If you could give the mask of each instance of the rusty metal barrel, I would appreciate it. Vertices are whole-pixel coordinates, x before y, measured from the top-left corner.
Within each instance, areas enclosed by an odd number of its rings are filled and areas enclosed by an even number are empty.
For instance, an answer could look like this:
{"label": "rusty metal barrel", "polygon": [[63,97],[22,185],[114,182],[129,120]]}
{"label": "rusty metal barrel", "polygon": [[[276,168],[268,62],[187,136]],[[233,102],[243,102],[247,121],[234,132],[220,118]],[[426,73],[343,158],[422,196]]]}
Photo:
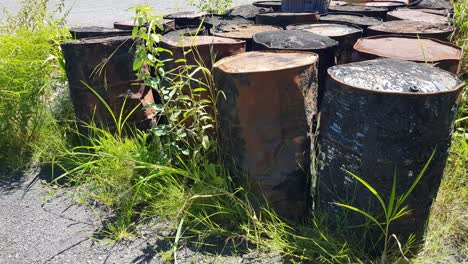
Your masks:
{"label": "rusty metal barrel", "polygon": [[[401,8],[406,6],[406,4],[402,2],[394,1],[371,1],[367,2],[363,2],[353,3],[353,5],[358,6],[370,7],[381,8],[385,8],[389,11],[392,11],[398,8]],[[382,17],[383,20],[386,20],[386,17]]]}
{"label": "rusty metal barrel", "polygon": [[338,42],[328,37],[301,30],[282,30],[284,31],[266,32],[256,34],[253,39],[254,43],[254,50],[285,50],[308,51],[313,52],[319,55],[318,76],[318,105],[320,106],[321,99],[325,88],[325,82],[328,68],[335,65],[335,52],[338,45]]}
{"label": "rusty metal barrel", "polygon": [[347,5],[343,6],[331,6],[327,9],[331,12],[349,13],[356,14],[361,14],[369,17],[373,17],[381,19],[384,20],[389,9],[382,7],[364,6],[352,5]]}
{"label": "rusty metal barrel", "polygon": [[253,48],[253,36],[258,33],[262,32],[271,31],[277,31],[282,30],[282,28],[266,25],[255,25],[242,24],[238,25],[230,25],[220,26],[216,28],[212,29],[211,33],[215,36],[235,39],[242,40],[246,41],[246,50],[250,52]]}
{"label": "rusty metal barrel", "polygon": [[410,36],[383,35],[364,38],[359,39],[355,44],[354,49],[358,54],[357,60],[366,60],[378,58],[380,57],[398,59],[422,63],[428,63],[458,75],[460,72],[460,64],[463,54],[462,49],[450,43],[434,39],[421,38]]}
{"label": "rusty metal barrel", "polygon": [[203,23],[207,30],[221,26],[233,24],[253,24],[253,22],[252,21],[245,18],[239,16],[221,15],[209,15],[204,18]]}
{"label": "rusty metal barrel", "polygon": [[[420,238],[443,175],[451,141],[454,121],[463,85],[453,74],[431,66],[412,62],[389,59],[379,59],[368,61],[335,66],[328,70],[329,77],[326,91],[321,110],[318,160],[319,196],[320,205],[327,212],[342,225],[356,225],[364,223],[364,219],[346,209],[340,208],[333,203],[337,202],[350,205],[366,211],[375,216],[382,215],[382,208],[370,191],[345,171],[353,173],[371,185],[387,203],[390,197],[394,175],[397,181],[397,197],[408,191],[418,175],[435,150],[435,154],[424,175],[404,204],[411,210],[410,214],[396,221],[391,227],[390,234],[396,234],[401,241],[405,241],[409,234],[416,233]],[[340,214],[348,214],[348,221]]]}
{"label": "rusty metal barrel", "polygon": [[336,64],[343,64],[352,62],[353,47],[357,40],[361,37],[363,33],[362,29],[356,26],[349,24],[327,23],[318,23],[316,24],[304,24],[292,25],[287,27],[288,30],[303,30],[327,37],[333,39],[339,43],[335,53]]}
{"label": "rusty metal barrel", "polygon": [[309,12],[293,13],[280,12],[276,13],[265,13],[257,15],[256,20],[256,24],[269,25],[285,28],[289,25],[293,24],[308,23],[314,23],[319,21],[319,14],[316,12]]}
{"label": "rusty metal barrel", "polygon": [[329,7],[336,6],[344,6],[348,5],[348,2],[344,1],[338,1],[332,0],[331,2],[330,0]]}
{"label": "rusty metal barrel", "polygon": [[272,9],[274,11],[272,12],[277,12],[281,11],[281,4],[282,6],[281,0],[276,0],[278,1],[272,0],[270,1],[259,1],[253,2],[253,5],[257,7],[264,8]]}
{"label": "rusty metal barrel", "polygon": [[[162,28],[158,28],[159,32],[162,33],[170,31],[175,29],[176,28],[175,23],[175,21],[170,19],[162,19],[158,20]],[[128,30],[132,31],[135,26],[135,21],[133,20],[126,20],[124,21],[118,21],[113,24],[115,29]]]}
{"label": "rusty metal barrel", "polygon": [[335,22],[352,24],[357,26],[363,29],[364,31],[362,36],[366,36],[368,27],[380,24],[384,22],[380,19],[372,17],[369,17],[359,14],[343,13],[335,12],[331,12],[324,16],[320,16],[320,21],[323,22]]}
{"label": "rusty metal barrel", "polygon": [[440,24],[435,24],[426,22],[406,20],[396,20],[394,21],[388,21],[383,23],[379,25],[373,26],[368,27],[368,36],[385,35],[390,35],[415,36],[419,36],[423,38],[432,38],[441,40],[446,41],[452,33],[453,33],[454,29],[448,25]]}
{"label": "rusty metal barrel", "polygon": [[420,22],[425,22],[435,24],[449,24],[449,20],[448,17],[434,14],[415,9],[397,9],[399,10],[392,11],[387,13],[387,20],[410,20]]}
{"label": "rusty metal barrel", "polygon": [[193,27],[199,26],[202,22],[205,16],[210,15],[206,12],[200,11],[188,11],[184,12],[180,12],[174,13],[164,16],[164,19],[174,20],[176,28]]}
{"label": "rusty metal barrel", "polygon": [[252,5],[241,5],[228,10],[225,14],[233,16],[238,16],[254,21],[257,15],[263,13],[273,12],[272,8],[259,7]]}
{"label": "rusty metal barrel", "polygon": [[213,73],[217,87],[226,95],[218,100],[218,106],[221,144],[223,151],[225,164],[233,177],[250,191],[261,201],[265,198],[271,207],[281,216],[289,219],[298,220],[305,216],[309,199],[308,191],[307,170],[309,164],[308,119],[316,113],[317,71],[316,65],[318,58],[317,54],[301,52],[268,52],[249,52],[223,59],[215,64]]}
{"label": "rusty metal barrel", "polygon": [[118,29],[110,28],[95,26],[90,26],[88,27],[73,27],[69,29],[70,32],[73,38],[78,39],[96,37],[107,37],[118,36],[131,35],[131,30],[122,30]]}
{"label": "rusty metal barrel", "polygon": [[95,93],[99,94],[109,106],[115,116],[118,117],[122,108],[124,118],[136,108],[136,110],[127,123],[138,127],[142,129],[149,128],[152,117],[151,109],[143,110],[143,105],[154,104],[152,92],[149,87],[135,85],[136,79],[132,68],[134,57],[132,36],[116,36],[118,37],[84,39],[62,43],[61,47],[66,63],[66,71],[69,84],[69,89],[76,116],[79,121],[89,123],[93,120],[99,126],[114,130],[116,126],[115,122],[105,106]]}

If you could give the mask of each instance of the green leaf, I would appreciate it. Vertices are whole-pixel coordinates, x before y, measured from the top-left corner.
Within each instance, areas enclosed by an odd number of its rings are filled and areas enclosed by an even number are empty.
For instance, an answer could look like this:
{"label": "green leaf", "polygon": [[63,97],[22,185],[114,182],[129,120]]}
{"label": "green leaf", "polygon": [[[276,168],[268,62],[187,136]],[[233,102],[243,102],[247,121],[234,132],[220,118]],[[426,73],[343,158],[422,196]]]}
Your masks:
{"label": "green leaf", "polygon": [[333,203],[339,206],[356,212],[364,216],[368,219],[375,223],[381,230],[385,233],[385,232],[382,226],[377,219],[373,217],[373,216],[366,212],[362,210],[352,206],[344,204],[334,202],[336,203]]}
{"label": "green leaf", "polygon": [[361,178],[350,171],[344,170],[347,173],[353,177],[366,187],[377,199],[379,202],[380,203],[385,215],[387,216],[387,207],[384,202],[380,195],[378,193],[371,185]]}
{"label": "green leaf", "polygon": [[142,66],[143,64],[143,60],[141,58],[137,57],[136,57],[133,63],[133,71],[139,70]]}
{"label": "green leaf", "polygon": [[390,217],[394,216],[393,215],[393,210],[395,202],[396,192],[397,176],[396,169],[395,167],[394,175],[393,179],[392,188],[388,205],[387,211]]}

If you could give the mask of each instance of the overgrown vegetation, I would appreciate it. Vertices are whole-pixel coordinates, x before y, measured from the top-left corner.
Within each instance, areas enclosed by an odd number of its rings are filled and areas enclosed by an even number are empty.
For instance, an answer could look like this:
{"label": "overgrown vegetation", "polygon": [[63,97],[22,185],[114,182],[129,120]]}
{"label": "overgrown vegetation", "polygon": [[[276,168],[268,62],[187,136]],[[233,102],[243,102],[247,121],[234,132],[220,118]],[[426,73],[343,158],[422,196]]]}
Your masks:
{"label": "overgrown vegetation", "polygon": [[61,69],[63,63],[58,43],[69,36],[63,26],[63,19],[54,19],[53,17],[62,11],[63,5],[59,4],[51,14],[46,11],[48,1],[30,1],[24,0],[22,4],[22,8],[16,15],[8,14],[5,22],[0,25],[0,98],[0,146],[0,163],[3,169],[13,170],[23,168],[29,161],[33,145],[38,142],[44,123],[48,118],[48,113],[51,109],[47,108],[48,102],[57,91],[58,86],[64,81]]}
{"label": "overgrown vegetation", "polygon": [[[196,49],[186,50],[185,59],[173,60],[170,52],[155,45],[162,39],[157,32],[159,18],[146,6],[135,7],[136,21],[145,27],[133,29],[133,37],[145,44],[137,46],[134,66],[137,76],[156,92],[161,101],[151,106],[158,117],[157,126],[149,131],[139,131],[122,122],[126,117],[113,116],[121,132],[124,128],[127,133],[113,133],[92,123],[86,124],[88,135],[79,135],[74,128],[75,124],[70,119],[69,101],[59,102],[57,94],[64,81],[63,64],[58,42],[68,37],[61,20],[54,20],[45,10],[46,0],[38,2],[23,1],[24,8],[16,17],[12,17],[3,25],[0,37],[0,93],[5,100],[0,101],[1,160],[12,167],[27,163],[32,155],[64,170],[64,174],[56,176],[55,180],[71,185],[80,201],[108,209],[112,212],[101,233],[107,238],[117,242],[138,236],[138,225],[162,221],[170,223],[172,248],[164,254],[168,259],[176,261],[179,247],[189,244],[201,250],[212,247],[240,254],[250,250],[268,251],[281,253],[285,262],[357,263],[375,261],[362,246],[362,237],[344,227],[334,230],[328,229],[328,216],[317,213],[301,224],[287,222],[276,215],[265,203],[256,211],[250,203],[249,193],[235,184],[221,163],[216,135],[217,129],[215,103],[220,94],[215,92],[210,69],[200,61]],[[452,149],[445,176],[432,212],[423,250],[413,261],[418,263],[449,262],[464,262],[468,255],[467,231],[468,121],[468,106],[466,91],[462,98]],[[467,23],[467,1],[459,1],[456,6],[455,23],[458,27],[456,40],[459,45],[466,45],[468,28]],[[395,245],[379,259],[385,263],[406,262],[404,255],[410,252]],[[382,205],[389,219],[402,212],[396,209],[403,208],[403,200],[379,196],[381,200],[399,202]],[[200,8],[211,11],[225,10],[230,1],[200,1]],[[13,32],[5,31],[9,24],[18,26]],[[371,220],[382,226],[384,233],[388,226],[377,220]],[[385,242],[390,241],[393,236],[386,231]],[[164,64],[177,65],[169,70],[164,70]],[[72,145],[69,138],[81,138]],[[51,99],[58,107],[50,109]]]}

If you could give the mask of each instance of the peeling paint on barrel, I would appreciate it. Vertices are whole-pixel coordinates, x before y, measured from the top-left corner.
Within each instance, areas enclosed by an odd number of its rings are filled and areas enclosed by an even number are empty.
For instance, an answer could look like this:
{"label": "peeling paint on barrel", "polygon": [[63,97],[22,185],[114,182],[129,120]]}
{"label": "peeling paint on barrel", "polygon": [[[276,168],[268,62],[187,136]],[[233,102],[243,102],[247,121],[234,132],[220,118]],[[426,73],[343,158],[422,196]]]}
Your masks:
{"label": "peeling paint on barrel", "polygon": [[[280,216],[294,220],[301,220],[306,214],[308,201],[307,170],[309,163],[308,121],[311,116],[316,114],[317,72],[316,65],[318,57],[315,53],[297,52],[249,52],[226,58],[215,64],[213,73],[217,87],[226,95],[218,101],[221,146],[223,150],[225,164],[236,181],[244,186],[255,195],[257,201],[262,201],[264,197],[269,204]],[[256,201],[254,205],[259,209],[259,205]]]}
{"label": "peeling paint on barrel", "polygon": [[395,172],[397,176],[397,191],[399,195],[407,191],[434,151],[435,155],[425,174],[408,199],[407,205],[411,212],[391,225],[391,233],[397,234],[399,239],[405,239],[412,233],[416,233],[418,238],[422,238],[422,233],[429,214],[432,202],[436,195],[444,170],[451,142],[451,136],[463,83],[452,74],[437,68],[412,62],[388,59],[368,61],[337,66],[330,68],[326,92],[321,109],[318,163],[319,191],[320,206],[331,215],[337,225],[353,225],[362,224],[364,220],[355,213],[347,220],[337,215],[345,209],[336,207],[335,202],[347,204],[367,211],[372,215],[380,215],[382,209],[372,194],[361,184],[344,170],[352,172],[373,186],[382,197],[389,197]]}
{"label": "peeling paint on barrel", "polygon": [[[121,110],[124,106],[123,116],[128,115],[133,109],[137,109],[127,122],[131,126],[135,125],[141,129],[149,128],[153,117],[151,109],[143,111],[143,107],[154,103],[152,91],[149,87],[133,84],[137,83],[132,67],[134,58],[133,43],[131,36],[120,36],[116,37],[80,39],[80,40],[61,43],[62,50],[66,63],[66,70],[71,98],[77,119],[82,122],[89,123],[93,120],[99,127],[107,127],[112,130],[116,129],[116,124],[108,110],[101,101],[87,86],[95,90],[107,103],[115,116],[119,116]],[[85,127],[81,127],[83,133],[87,133]]]}

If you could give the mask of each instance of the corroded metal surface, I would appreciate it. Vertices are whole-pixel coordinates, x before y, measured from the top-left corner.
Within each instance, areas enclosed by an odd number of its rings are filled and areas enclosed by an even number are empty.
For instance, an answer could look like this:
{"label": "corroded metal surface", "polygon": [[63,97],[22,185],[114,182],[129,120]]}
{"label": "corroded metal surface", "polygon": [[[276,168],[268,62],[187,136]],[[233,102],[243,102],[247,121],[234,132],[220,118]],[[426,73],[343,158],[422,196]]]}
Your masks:
{"label": "corroded metal surface", "polygon": [[325,81],[328,67],[335,65],[335,52],[338,45],[338,42],[328,37],[301,30],[282,30],[284,31],[266,32],[256,34],[253,39],[254,43],[254,50],[289,50],[310,51],[319,54],[318,77],[318,101],[319,107],[325,86]]}
{"label": "corroded metal surface", "polygon": [[392,11],[387,13],[387,19],[390,20],[411,20],[421,22],[426,22],[436,24],[446,24],[450,23],[448,17],[433,14],[422,11],[415,9],[397,9],[399,10]]}
{"label": "corroded metal surface", "polygon": [[358,26],[364,30],[364,36],[366,36],[366,31],[367,27],[381,24],[382,20],[377,18],[371,17],[369,17],[359,14],[343,13],[335,12],[331,12],[324,16],[320,16],[320,21],[325,22],[336,22],[347,23],[352,24]]}
{"label": "corroded metal surface", "polygon": [[70,32],[72,36],[76,39],[88,38],[93,37],[107,37],[118,36],[131,35],[131,31],[127,30],[123,30],[111,28],[99,27],[95,26],[91,26],[89,27],[73,27],[69,29]]}
{"label": "corroded metal surface", "polygon": [[[175,29],[175,21],[170,19],[161,19],[159,21],[162,28],[163,29],[159,28],[159,32],[165,32],[170,31]],[[133,20],[127,20],[125,21],[120,21],[114,22],[114,28],[119,29],[125,30],[129,30],[131,31],[135,25],[135,21]]]}
{"label": "corroded metal surface", "polygon": [[317,12],[321,14],[323,14],[327,13],[327,9],[329,4],[329,0],[282,0],[282,12]]}
{"label": "corroded metal surface", "polygon": [[198,11],[189,11],[185,12],[180,12],[171,14],[164,16],[164,19],[168,19],[176,21],[175,22],[176,27],[181,28],[186,27],[199,26],[205,16],[210,15],[206,12]]}
{"label": "corroded metal surface", "polygon": [[414,0],[410,5],[415,8],[420,8],[435,9],[450,10],[451,13],[454,9],[454,7],[451,1],[445,0]]}
{"label": "corroded metal surface", "polygon": [[388,21],[376,26],[372,26],[368,28],[368,35],[372,36],[388,34],[393,34],[409,36],[417,36],[429,38],[433,38],[441,40],[447,40],[454,30],[449,25],[439,24],[434,24],[426,22],[413,21],[409,20],[397,20],[393,21]]}
{"label": "corroded metal surface", "polygon": [[[369,1],[367,2],[361,2],[355,3],[352,5],[359,6],[374,7],[385,8],[390,11],[394,10],[398,8],[404,7],[407,5],[406,4],[401,2],[395,1]],[[385,17],[380,17],[383,19],[385,19]]]}
{"label": "corroded metal surface", "polygon": [[203,27],[189,27],[181,29],[175,30],[174,30],[164,34],[163,37],[167,39],[170,38],[178,39],[182,36],[188,37],[191,36],[202,36],[207,34],[207,30]]}
{"label": "corroded metal surface", "polygon": [[319,191],[319,201],[323,209],[329,212],[339,225],[357,225],[365,222],[357,213],[347,218],[340,216],[346,210],[335,205],[334,202],[348,204],[364,210],[374,216],[383,213],[380,205],[372,194],[361,184],[344,170],[349,171],[363,179],[377,190],[381,197],[390,197],[394,174],[397,174],[397,197],[407,191],[435,149],[435,155],[425,174],[405,203],[411,211],[409,215],[397,220],[393,223],[389,232],[399,235],[398,239],[405,241],[409,234],[416,233],[420,239],[429,214],[432,202],[436,195],[444,170],[450,145],[454,119],[456,115],[462,84],[455,76],[445,71],[427,65],[397,60],[381,59],[337,66],[330,68],[327,89],[321,109],[318,163]]}
{"label": "corroded metal surface", "polygon": [[226,166],[230,171],[232,176],[254,193],[258,200],[266,199],[271,207],[283,217],[297,220],[303,218],[307,212],[308,192],[307,170],[309,163],[309,154],[310,144],[307,139],[308,127],[307,120],[311,120],[316,113],[317,74],[316,67],[318,56],[312,53],[294,52],[249,52],[226,58],[215,64],[213,72],[218,89],[224,91],[225,97],[219,99],[218,104],[221,142]]}
{"label": "corroded metal surface", "polygon": [[253,2],[253,5],[258,7],[265,8],[270,8],[274,11],[272,12],[277,12],[281,11],[281,0],[276,1],[272,0],[274,1],[259,1]]}
{"label": "corroded metal surface", "polygon": [[378,57],[398,59],[423,63],[430,63],[437,67],[444,69],[458,75],[460,68],[460,62],[463,55],[462,49],[450,43],[432,39],[421,39],[417,37],[405,36],[385,35],[387,36],[376,36],[359,39],[353,49],[359,53],[359,60],[373,59]]}
{"label": "corroded metal surface", "polygon": [[319,21],[319,15],[317,12],[311,13],[291,13],[281,12],[279,13],[269,13],[261,14],[257,15],[256,19],[256,23],[264,25],[271,25],[286,28],[288,25],[302,23],[314,23]]}
{"label": "corroded metal surface", "polygon": [[208,30],[209,30],[214,27],[218,27],[226,25],[235,24],[253,24],[253,21],[247,19],[239,16],[221,15],[208,15],[203,19],[203,23]]}
{"label": "corroded metal surface", "polygon": [[330,7],[333,6],[343,6],[348,5],[348,2],[344,1],[338,1],[332,0],[329,5]]}
{"label": "corroded metal surface", "polygon": [[344,6],[331,6],[327,9],[332,12],[351,13],[355,13],[364,15],[370,17],[374,17],[382,19],[385,19],[388,9],[384,7],[365,6],[353,5],[346,5]]}
{"label": "corroded metal surface", "polygon": [[256,15],[259,14],[264,13],[273,12],[272,8],[259,7],[252,5],[243,5],[241,6],[235,7],[227,11],[227,15],[235,16],[239,16],[250,20],[255,21]]}
{"label": "corroded metal surface", "polygon": [[124,107],[123,115],[127,116],[134,108],[138,108],[127,123],[131,126],[135,125],[142,129],[149,128],[153,115],[152,109],[142,110],[144,105],[154,104],[152,91],[149,87],[132,85],[137,82],[132,68],[134,56],[132,36],[120,36],[116,37],[83,39],[60,44],[66,61],[66,69],[71,99],[73,104],[77,119],[87,123],[94,121],[100,126],[115,129],[116,125],[108,110],[100,100],[86,85],[95,90],[105,101],[110,107],[115,116],[119,116],[122,107]]}
{"label": "corroded metal surface", "polygon": [[212,34],[216,36],[236,39],[245,40],[246,42],[246,47],[248,51],[252,50],[252,39],[255,34],[262,32],[279,30],[283,30],[278,27],[266,25],[252,25],[243,24],[239,25],[227,25],[218,27],[212,30]]}
{"label": "corroded metal surface", "polygon": [[349,24],[325,23],[318,23],[316,24],[304,24],[292,25],[287,27],[288,30],[303,30],[311,32],[320,35],[329,37],[335,40],[339,43],[335,53],[336,60],[336,64],[342,64],[351,62],[352,60],[353,47],[357,40],[361,37],[363,33],[362,29],[356,26]]}

